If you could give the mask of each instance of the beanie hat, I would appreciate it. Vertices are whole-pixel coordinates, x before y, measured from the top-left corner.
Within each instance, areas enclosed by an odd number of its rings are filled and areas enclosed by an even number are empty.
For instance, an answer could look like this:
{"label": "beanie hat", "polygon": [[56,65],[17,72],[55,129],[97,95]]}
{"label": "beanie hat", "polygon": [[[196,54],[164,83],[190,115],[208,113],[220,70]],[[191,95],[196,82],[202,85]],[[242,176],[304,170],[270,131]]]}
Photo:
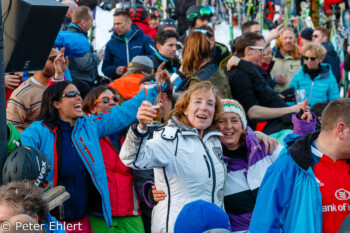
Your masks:
{"label": "beanie hat", "polygon": [[236,113],[240,118],[243,125],[243,127],[246,131],[247,127],[247,120],[245,112],[243,108],[240,103],[236,100],[232,99],[222,99],[221,104],[222,102],[223,108],[223,112],[221,113],[226,113],[231,112]]}
{"label": "beanie hat", "polygon": [[312,35],[314,31],[312,28],[307,28],[303,29],[300,33],[300,34],[302,38],[307,40],[312,41]]}
{"label": "beanie hat", "polygon": [[151,59],[146,56],[135,56],[129,64],[128,67],[129,71],[131,69],[139,69],[142,71],[149,73],[149,74],[153,72],[153,63]]}
{"label": "beanie hat", "polygon": [[220,229],[220,232],[231,232],[230,222],[227,214],[219,207],[215,204],[211,203],[201,200],[197,200],[188,204],[183,207],[176,220],[174,229],[174,233],[180,233],[184,232],[199,233],[205,232],[209,230]]}

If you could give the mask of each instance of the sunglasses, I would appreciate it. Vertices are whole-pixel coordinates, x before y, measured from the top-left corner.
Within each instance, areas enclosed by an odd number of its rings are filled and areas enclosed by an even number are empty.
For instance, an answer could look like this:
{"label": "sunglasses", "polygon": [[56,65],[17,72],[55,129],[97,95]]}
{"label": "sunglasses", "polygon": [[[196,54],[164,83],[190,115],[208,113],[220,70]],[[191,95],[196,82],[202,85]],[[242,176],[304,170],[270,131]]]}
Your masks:
{"label": "sunglasses", "polygon": [[187,16],[188,19],[192,19],[200,16],[203,17],[208,17],[212,15],[213,15],[212,9],[208,6],[205,6],[200,9],[199,13],[195,12],[196,13],[192,13],[188,15]]}
{"label": "sunglasses", "polygon": [[255,46],[249,46],[251,49],[256,50],[260,50],[263,54],[265,50],[265,47]]}
{"label": "sunglasses", "polygon": [[310,57],[304,56],[304,60],[308,61],[310,58],[311,61],[315,61],[316,59],[316,57]]}
{"label": "sunglasses", "polygon": [[60,100],[65,97],[69,98],[73,98],[77,96],[81,97],[79,96],[81,96],[80,92],[76,91],[72,91],[68,92],[60,97],[58,100]]}
{"label": "sunglasses", "polygon": [[55,58],[56,60],[57,55],[52,56],[48,57],[48,61],[49,60],[52,62],[54,62]]}
{"label": "sunglasses", "polygon": [[111,100],[111,99],[116,103],[118,103],[120,99],[121,98],[117,95],[113,95],[115,96],[108,96],[110,97],[106,96],[100,97],[95,101],[93,105],[95,105],[99,102],[101,102],[105,104],[108,104]]}
{"label": "sunglasses", "polygon": [[318,35],[312,35],[312,38],[318,38],[320,36]]}

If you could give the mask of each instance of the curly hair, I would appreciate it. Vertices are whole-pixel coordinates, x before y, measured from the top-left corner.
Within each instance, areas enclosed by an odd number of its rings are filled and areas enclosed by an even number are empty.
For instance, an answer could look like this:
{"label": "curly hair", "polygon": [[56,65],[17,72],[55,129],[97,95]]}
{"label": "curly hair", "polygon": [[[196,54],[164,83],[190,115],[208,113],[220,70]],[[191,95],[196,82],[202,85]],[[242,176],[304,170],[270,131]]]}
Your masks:
{"label": "curly hair", "polygon": [[292,32],[294,41],[294,46],[293,51],[289,53],[290,56],[297,60],[299,60],[301,59],[301,55],[299,51],[299,48],[297,44],[294,32],[292,28],[286,27],[282,29],[281,30],[280,36],[276,39],[276,46],[280,51],[282,47],[283,32],[288,31]]}
{"label": "curly hair", "polygon": [[327,51],[320,43],[311,42],[306,44],[305,44],[302,49],[303,53],[304,56],[307,51],[310,51],[314,53],[315,53],[318,59],[323,60],[323,59],[326,55]]}
{"label": "curly hair", "polygon": [[188,126],[193,127],[186,116],[185,117],[184,111],[188,108],[190,101],[191,97],[199,92],[204,93],[213,93],[215,97],[215,111],[212,124],[209,126],[208,130],[216,129],[217,127],[218,119],[222,111],[222,107],[221,100],[222,97],[220,91],[213,85],[212,85],[210,81],[203,81],[195,84],[189,87],[189,89],[182,94],[177,101],[173,110],[166,116],[165,121],[167,123],[169,119],[173,116],[174,116],[182,123]]}
{"label": "curly hair", "polygon": [[47,202],[43,198],[43,190],[34,185],[33,181],[23,180],[25,181],[13,181],[7,184],[0,187],[0,203],[9,205],[19,212],[16,214],[26,214],[32,217],[37,215],[39,219],[39,224],[42,224],[46,222],[49,210]]}

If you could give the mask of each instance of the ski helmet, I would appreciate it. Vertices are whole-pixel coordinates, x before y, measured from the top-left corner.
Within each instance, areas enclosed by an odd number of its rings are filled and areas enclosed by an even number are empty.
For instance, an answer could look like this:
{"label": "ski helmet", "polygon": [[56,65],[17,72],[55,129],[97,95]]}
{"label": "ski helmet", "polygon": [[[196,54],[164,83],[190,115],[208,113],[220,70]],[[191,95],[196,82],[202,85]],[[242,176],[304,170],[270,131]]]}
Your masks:
{"label": "ski helmet", "polygon": [[194,6],[189,7],[187,11],[186,12],[186,20],[190,27],[194,27],[195,22],[196,18],[203,18],[213,16],[213,12],[210,6],[192,5]]}
{"label": "ski helmet", "polygon": [[21,145],[20,140],[20,134],[16,128],[15,128],[13,124],[8,121],[7,122],[7,138],[8,154],[12,152],[13,150]]}
{"label": "ski helmet", "polygon": [[39,187],[45,187],[47,184],[46,178],[51,168],[51,164],[49,160],[42,152],[35,148],[27,146],[23,146],[15,149],[11,153],[7,158],[4,164],[2,172],[2,183],[5,184],[15,180],[18,181],[26,179],[36,181],[33,183]]}
{"label": "ski helmet", "polygon": [[150,17],[157,17],[161,18],[162,17],[161,10],[160,12],[159,8],[155,7],[149,7],[149,13]]}
{"label": "ski helmet", "polygon": [[165,27],[175,27],[173,28],[177,29],[177,25],[176,21],[170,18],[166,19],[164,19],[160,21],[158,27],[158,31],[162,31]]}
{"label": "ski helmet", "polygon": [[134,13],[134,7],[131,7],[129,10],[130,16],[133,22],[143,22],[148,21],[149,16],[149,12],[147,7],[143,5],[139,4],[138,3],[135,7],[136,11]]}

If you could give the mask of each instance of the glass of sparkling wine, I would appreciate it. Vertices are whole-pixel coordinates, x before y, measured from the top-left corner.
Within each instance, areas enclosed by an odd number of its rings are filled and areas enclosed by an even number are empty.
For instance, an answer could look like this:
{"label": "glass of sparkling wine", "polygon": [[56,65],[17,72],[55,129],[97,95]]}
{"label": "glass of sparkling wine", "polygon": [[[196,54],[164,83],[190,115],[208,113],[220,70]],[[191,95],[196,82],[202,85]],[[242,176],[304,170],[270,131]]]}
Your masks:
{"label": "glass of sparkling wine", "polygon": [[[158,126],[161,122],[160,107],[161,106],[157,105],[160,101],[161,90],[161,86],[159,81],[149,81],[151,82],[146,82],[144,83],[145,93],[145,100],[152,103],[152,108],[156,110],[157,111],[156,115],[152,120],[147,122],[147,126],[149,127]],[[150,89],[155,88],[153,87],[157,87],[158,93],[156,98],[155,101],[152,102],[150,99],[150,95],[147,94]]]}
{"label": "glass of sparkling wine", "polygon": [[298,104],[301,103],[303,103],[306,99],[306,93],[305,89],[298,89],[300,90],[295,90],[295,97]]}

